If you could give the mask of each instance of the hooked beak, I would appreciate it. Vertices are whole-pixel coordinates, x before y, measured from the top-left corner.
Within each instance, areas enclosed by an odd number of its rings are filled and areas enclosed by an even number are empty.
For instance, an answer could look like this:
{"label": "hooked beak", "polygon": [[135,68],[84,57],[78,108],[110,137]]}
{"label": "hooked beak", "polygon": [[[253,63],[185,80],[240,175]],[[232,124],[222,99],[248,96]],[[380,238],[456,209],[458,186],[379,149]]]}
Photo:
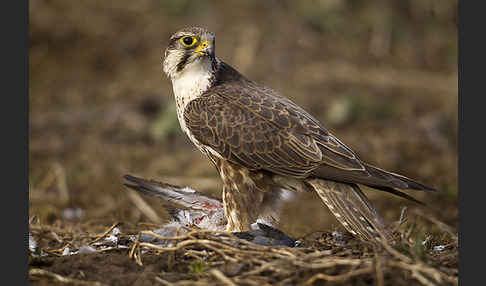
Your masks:
{"label": "hooked beak", "polygon": [[209,42],[210,41],[203,41],[196,49],[193,53],[196,53],[202,56],[205,55],[209,55],[211,52],[211,46]]}

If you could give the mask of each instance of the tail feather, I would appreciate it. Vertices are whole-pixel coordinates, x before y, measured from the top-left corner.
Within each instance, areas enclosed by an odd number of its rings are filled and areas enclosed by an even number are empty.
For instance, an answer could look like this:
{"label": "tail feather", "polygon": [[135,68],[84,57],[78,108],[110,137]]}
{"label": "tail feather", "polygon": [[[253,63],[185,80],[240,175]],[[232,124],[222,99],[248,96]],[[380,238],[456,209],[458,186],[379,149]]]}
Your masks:
{"label": "tail feather", "polygon": [[391,181],[396,183],[396,185],[392,185],[391,187],[404,189],[424,191],[436,191],[435,189],[425,185],[406,177],[402,175],[390,172],[368,164],[364,164],[368,173],[373,177],[383,178],[385,180]]}
{"label": "tail feather", "polygon": [[423,202],[405,193],[389,187],[375,186],[369,186],[371,187],[377,190],[378,190],[390,193],[397,196],[411,201],[423,206],[425,206],[427,205]]}
{"label": "tail feather", "polygon": [[312,179],[307,182],[312,186],[323,201],[328,207],[337,219],[348,231],[364,240],[369,241],[378,240],[382,238],[386,240],[392,240],[392,235],[384,220],[379,214],[368,199],[356,184],[341,183],[327,180],[317,179]]}
{"label": "tail feather", "polygon": [[326,165],[322,165],[313,171],[312,175],[317,178],[324,180],[331,180],[351,184],[359,184],[390,193],[397,196],[407,199],[416,203],[424,205],[424,204],[411,196],[398,190],[432,191],[436,191],[436,190],[404,176],[383,170],[368,164],[362,163],[366,170],[345,170]]}

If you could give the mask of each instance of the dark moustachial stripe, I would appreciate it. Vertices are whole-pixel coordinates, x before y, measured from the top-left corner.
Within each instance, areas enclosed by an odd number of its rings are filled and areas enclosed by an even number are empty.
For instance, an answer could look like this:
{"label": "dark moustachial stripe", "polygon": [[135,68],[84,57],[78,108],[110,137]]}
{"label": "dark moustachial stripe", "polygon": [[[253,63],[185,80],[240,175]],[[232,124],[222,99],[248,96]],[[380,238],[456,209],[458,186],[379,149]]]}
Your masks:
{"label": "dark moustachial stripe", "polygon": [[184,54],[180,61],[177,65],[177,69],[176,67],[177,72],[178,72],[184,69],[185,65],[186,65],[188,60],[190,56],[190,54],[186,54],[188,53]]}

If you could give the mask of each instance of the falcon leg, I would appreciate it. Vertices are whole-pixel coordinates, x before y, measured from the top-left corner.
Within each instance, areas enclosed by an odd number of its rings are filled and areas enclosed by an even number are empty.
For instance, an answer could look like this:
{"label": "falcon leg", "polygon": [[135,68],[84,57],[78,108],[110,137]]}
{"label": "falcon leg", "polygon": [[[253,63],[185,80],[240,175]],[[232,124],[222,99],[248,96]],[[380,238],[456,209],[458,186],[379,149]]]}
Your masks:
{"label": "falcon leg", "polygon": [[225,230],[232,231],[247,231],[251,230],[251,224],[255,223],[260,214],[265,193],[259,189],[255,183],[249,170],[232,164],[228,162],[223,162],[219,168],[223,182],[223,198],[224,212],[228,222]]}
{"label": "falcon leg", "polygon": [[239,232],[247,231],[251,230],[251,224],[255,222],[257,218],[252,215],[248,207],[248,202],[241,196],[237,194],[233,194],[238,191],[236,191],[225,187],[223,190],[223,196],[224,212],[227,219],[226,231]]}

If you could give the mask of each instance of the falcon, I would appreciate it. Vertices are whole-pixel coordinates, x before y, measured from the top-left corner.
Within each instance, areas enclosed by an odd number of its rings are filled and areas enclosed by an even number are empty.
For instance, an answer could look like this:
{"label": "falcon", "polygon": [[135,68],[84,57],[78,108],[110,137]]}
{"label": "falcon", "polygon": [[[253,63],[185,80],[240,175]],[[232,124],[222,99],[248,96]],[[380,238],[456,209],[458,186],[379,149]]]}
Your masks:
{"label": "falcon", "polygon": [[215,55],[215,35],[203,27],[187,27],[173,34],[165,51],[162,68],[171,81],[175,98],[178,119],[182,130],[200,151],[207,156],[219,173],[223,182],[222,196],[224,212],[227,221],[226,230],[235,232],[248,231],[259,218],[269,222],[277,220],[279,206],[288,196],[289,192],[315,191],[339,222],[352,234],[364,240],[383,239],[392,239],[391,230],[361,189],[360,185],[387,192],[415,201],[415,199],[399,190],[435,191],[434,189],[401,175],[386,171],[364,162],[349,148],[330,132],[315,118],[289,99],[269,88],[247,78]]}

